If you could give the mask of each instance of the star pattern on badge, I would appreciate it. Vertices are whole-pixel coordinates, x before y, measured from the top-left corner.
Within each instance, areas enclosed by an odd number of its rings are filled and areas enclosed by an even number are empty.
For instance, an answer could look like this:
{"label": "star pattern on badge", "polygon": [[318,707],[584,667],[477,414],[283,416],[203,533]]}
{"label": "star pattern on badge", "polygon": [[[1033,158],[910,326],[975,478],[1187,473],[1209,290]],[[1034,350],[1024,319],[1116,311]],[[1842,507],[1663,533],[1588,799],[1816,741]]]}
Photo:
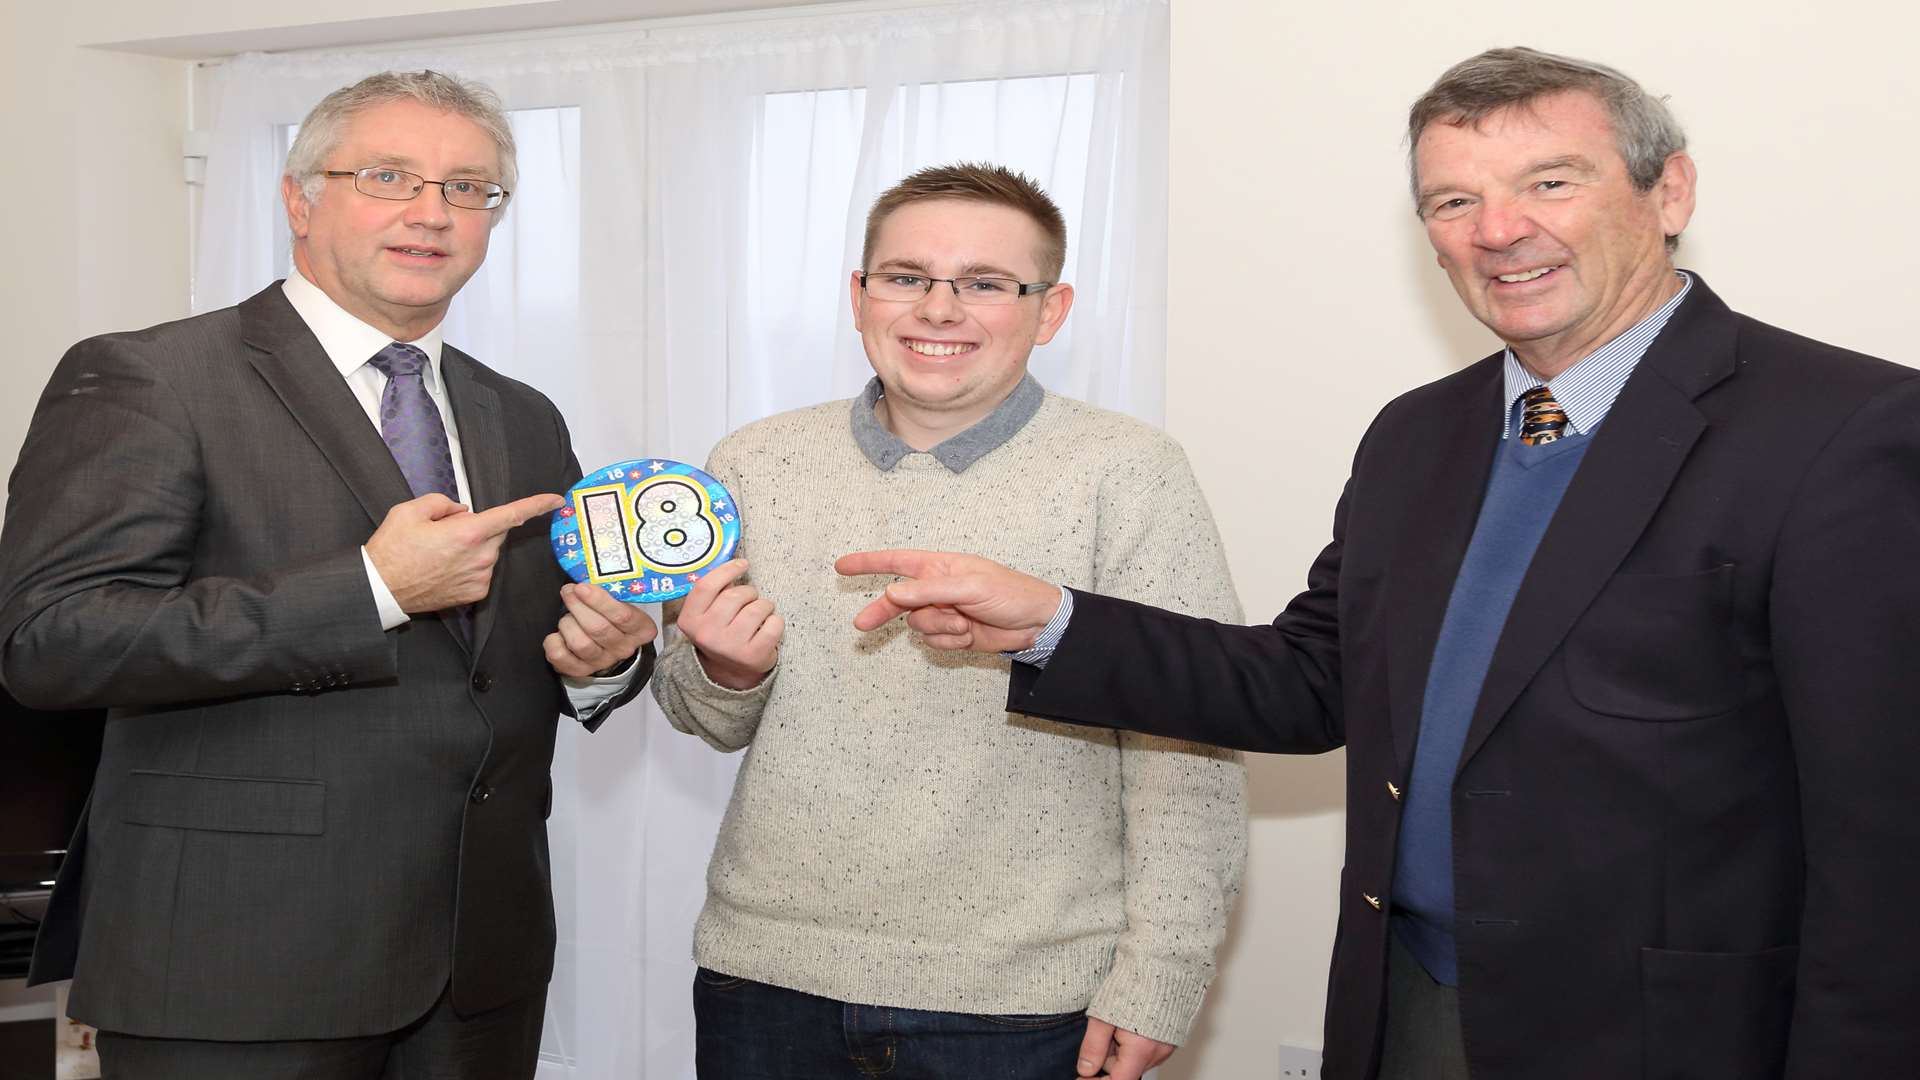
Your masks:
{"label": "star pattern on badge", "polygon": [[653,461],[649,463],[649,470],[654,473],[662,472],[665,468],[664,463],[657,461]]}

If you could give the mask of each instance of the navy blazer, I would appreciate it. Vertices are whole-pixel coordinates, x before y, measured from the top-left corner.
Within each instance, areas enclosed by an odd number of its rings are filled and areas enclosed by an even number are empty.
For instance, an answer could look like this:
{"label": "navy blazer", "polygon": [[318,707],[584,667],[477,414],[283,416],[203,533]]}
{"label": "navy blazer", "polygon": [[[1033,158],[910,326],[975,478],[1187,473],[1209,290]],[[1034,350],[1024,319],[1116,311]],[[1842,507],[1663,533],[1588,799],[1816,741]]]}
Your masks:
{"label": "navy blazer", "polygon": [[[1736,314],[1699,281],[1625,385],[1537,549],[1492,659],[1453,784],[1456,918],[1463,1034],[1474,1080],[1911,1076],[1920,1054],[1920,943],[1910,901],[1920,893],[1920,827],[1907,795],[1920,735],[1920,372],[1793,335]],[[1015,664],[1009,709],[1258,751],[1302,753],[1347,747],[1347,835],[1328,997],[1324,1077],[1373,1077],[1383,1030],[1385,959],[1398,830],[1431,656],[1495,453],[1503,387],[1498,354],[1389,403],[1366,434],[1308,586],[1268,627],[1228,627],[1106,598],[1077,594],[1071,626],[1044,672]]]}

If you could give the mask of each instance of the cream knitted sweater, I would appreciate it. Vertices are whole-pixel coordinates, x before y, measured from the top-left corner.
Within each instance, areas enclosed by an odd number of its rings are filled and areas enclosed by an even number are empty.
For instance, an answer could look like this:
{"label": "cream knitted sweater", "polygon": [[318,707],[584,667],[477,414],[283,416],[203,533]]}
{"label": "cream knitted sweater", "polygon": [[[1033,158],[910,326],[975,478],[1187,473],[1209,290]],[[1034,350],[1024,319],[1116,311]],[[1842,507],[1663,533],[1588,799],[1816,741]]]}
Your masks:
{"label": "cream knitted sweater", "polygon": [[736,495],[753,581],[787,622],[778,667],[757,689],[734,693],[708,681],[685,637],[673,634],[652,683],[671,724],[727,752],[748,747],[713,853],[694,951],[703,967],[842,1001],[944,1011],[1024,1015],[1079,1010],[1166,1043],[1183,1042],[1214,972],[1213,956],[1241,875],[1246,845],[1245,776],[1236,754],[1158,738],[1059,724],[1005,711],[1009,660],[932,651],[900,622],[863,636],[852,617],[890,578],[837,578],[833,560],[856,549],[911,547],[976,552],[1051,581],[1227,621],[1241,620],[1216,528],[1178,444],[1147,425],[1050,393],[1022,430],[956,475],[927,453],[911,453],[883,472],[854,443],[846,400],[783,414],[740,429],[716,447],[707,468]]}

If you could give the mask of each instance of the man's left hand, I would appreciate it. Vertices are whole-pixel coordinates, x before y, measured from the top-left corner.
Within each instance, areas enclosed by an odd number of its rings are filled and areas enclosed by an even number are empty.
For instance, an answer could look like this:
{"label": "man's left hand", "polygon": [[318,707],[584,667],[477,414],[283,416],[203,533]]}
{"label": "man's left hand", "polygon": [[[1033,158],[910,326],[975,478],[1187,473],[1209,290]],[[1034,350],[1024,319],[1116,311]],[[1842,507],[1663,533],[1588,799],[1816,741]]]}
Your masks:
{"label": "man's left hand", "polygon": [[1105,1077],[1115,1080],[1138,1080],[1147,1071],[1161,1064],[1173,1054],[1177,1047],[1125,1030],[1091,1016],[1078,1056],[1077,1075],[1082,1078]]}
{"label": "man's left hand", "polygon": [[561,586],[561,595],[567,610],[560,619],[556,631],[544,638],[544,652],[552,668],[564,677],[589,678],[624,663],[655,638],[657,629],[652,619],[639,607],[617,600],[596,585],[569,584]]}

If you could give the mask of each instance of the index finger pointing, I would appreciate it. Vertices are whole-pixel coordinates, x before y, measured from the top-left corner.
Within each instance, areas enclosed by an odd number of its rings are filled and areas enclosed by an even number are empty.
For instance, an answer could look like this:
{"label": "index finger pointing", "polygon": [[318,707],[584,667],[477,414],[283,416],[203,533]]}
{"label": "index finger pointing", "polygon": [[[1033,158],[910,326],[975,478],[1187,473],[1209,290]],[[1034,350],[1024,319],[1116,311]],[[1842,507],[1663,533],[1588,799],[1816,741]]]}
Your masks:
{"label": "index finger pointing", "polygon": [[566,504],[566,500],[558,494],[537,494],[491,508],[476,515],[489,535],[502,534],[540,515],[559,509]]}
{"label": "index finger pointing", "polygon": [[840,558],[834,563],[836,572],[843,576],[857,576],[871,574],[890,574],[911,577],[921,577],[938,571],[940,559],[939,553],[912,549],[893,549],[851,553]]}

